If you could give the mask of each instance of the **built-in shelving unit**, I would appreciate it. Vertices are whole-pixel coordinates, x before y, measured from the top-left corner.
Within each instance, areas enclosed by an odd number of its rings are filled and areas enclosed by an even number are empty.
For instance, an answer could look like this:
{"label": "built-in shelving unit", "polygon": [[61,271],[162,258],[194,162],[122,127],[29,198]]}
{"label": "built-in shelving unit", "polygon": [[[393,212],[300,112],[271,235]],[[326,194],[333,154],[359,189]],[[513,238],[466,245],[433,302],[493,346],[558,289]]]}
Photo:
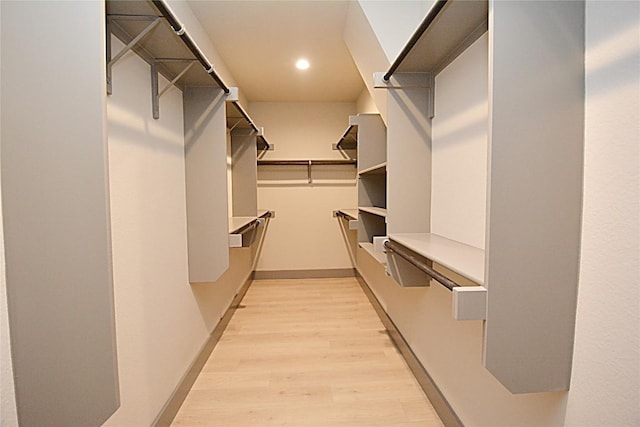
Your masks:
{"label": "built-in shelving unit", "polygon": [[[212,86],[221,88],[226,95],[231,91],[216,73],[212,65],[163,1],[106,1],[107,27],[106,48],[107,60],[107,91],[110,95],[118,86],[111,73],[112,66],[131,49],[151,65],[152,92],[152,106],[154,118],[159,118],[159,101],[161,96],[173,84],[182,90],[188,86]],[[112,56],[111,50],[111,33],[126,45],[124,49]],[[158,74],[165,77],[170,83],[163,90],[158,87]]]}
{"label": "built-in shelving unit", "polygon": [[373,255],[379,262],[384,263],[384,252],[376,253],[373,247],[373,238],[386,236],[386,211],[387,205],[386,192],[386,128],[379,114],[361,114],[354,116],[350,116],[349,124],[356,130],[358,153],[358,208],[359,212],[358,231],[358,239],[361,247]]}
{"label": "built-in shelving unit", "polygon": [[[473,298],[484,310],[476,311],[484,321],[484,365],[512,394],[568,390],[571,370],[579,258],[583,146],[584,2],[521,2],[438,0],[389,70],[375,75],[375,86],[391,90],[387,100],[387,227],[390,238],[417,272],[424,275],[429,263],[437,263],[477,284]],[[434,192],[434,181],[440,178],[432,148],[445,142],[453,149],[468,143],[468,130],[473,128],[476,136],[487,141],[488,156],[474,156],[486,172],[486,185],[472,199],[483,200],[486,220],[481,222],[484,249],[465,244],[464,238],[445,238],[433,234],[431,227],[443,218],[431,215],[442,208],[441,202],[458,194],[456,186],[465,185],[454,173],[448,171],[446,191]],[[437,122],[440,113],[453,117],[459,117],[444,131]],[[477,120],[464,129],[461,113],[475,111]],[[465,213],[465,205],[457,201],[459,208],[442,212]],[[486,92],[476,99],[466,94],[480,89]],[[402,258],[393,252],[388,262]],[[459,287],[454,287],[454,299],[461,294]],[[453,226],[447,230],[453,235],[459,231]],[[468,195],[470,188],[457,187]]]}
{"label": "built-in shelving unit", "polygon": [[[237,126],[252,128],[257,134],[257,142],[259,150],[268,150],[273,149],[262,134],[262,129],[257,127],[238,101],[237,88],[228,87],[217,74],[212,65],[200,50],[179,21],[163,1],[115,1],[111,0],[106,2],[107,20],[107,92],[111,95],[114,85],[112,67],[123,55],[132,50],[150,64],[152,85],[152,108],[154,118],[159,118],[160,110],[160,98],[173,85],[182,90],[189,86],[196,87],[220,87],[227,96],[227,113],[228,125],[231,130]],[[112,56],[110,41],[111,33],[127,46]],[[170,82],[165,88],[159,88],[158,75],[165,77]]]}

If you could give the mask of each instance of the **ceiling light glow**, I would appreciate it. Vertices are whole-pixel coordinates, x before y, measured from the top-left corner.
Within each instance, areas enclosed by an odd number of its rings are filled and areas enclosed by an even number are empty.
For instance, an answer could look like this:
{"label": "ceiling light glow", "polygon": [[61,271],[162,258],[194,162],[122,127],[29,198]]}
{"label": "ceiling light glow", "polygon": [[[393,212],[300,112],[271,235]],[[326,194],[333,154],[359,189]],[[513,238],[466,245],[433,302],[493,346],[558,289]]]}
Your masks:
{"label": "ceiling light glow", "polygon": [[309,68],[310,66],[310,64],[308,60],[303,58],[299,59],[298,59],[296,63],[296,68],[300,70],[305,70]]}

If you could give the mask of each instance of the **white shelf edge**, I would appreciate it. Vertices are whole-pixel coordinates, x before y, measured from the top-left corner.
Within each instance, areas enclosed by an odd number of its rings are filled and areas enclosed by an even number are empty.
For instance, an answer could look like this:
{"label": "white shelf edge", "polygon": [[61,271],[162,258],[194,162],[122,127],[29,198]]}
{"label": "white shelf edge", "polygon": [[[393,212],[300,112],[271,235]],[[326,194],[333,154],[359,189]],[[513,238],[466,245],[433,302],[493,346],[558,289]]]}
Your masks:
{"label": "white shelf edge", "polygon": [[229,217],[229,234],[235,234],[236,232],[257,219],[259,217]]}
{"label": "white shelf edge", "polygon": [[352,219],[355,220],[359,219],[358,218],[358,209],[338,209],[337,211],[342,213],[346,215]]}
{"label": "white shelf edge", "polygon": [[485,254],[484,250],[431,233],[399,233],[395,234],[390,234],[389,238],[416,253],[441,265],[479,285],[484,285]]}
{"label": "white shelf edge", "polygon": [[358,207],[359,211],[365,212],[382,217],[386,218],[387,214],[387,212],[386,208],[372,207]]}
{"label": "white shelf edge", "polygon": [[358,173],[359,176],[364,175],[371,174],[369,175],[376,174],[381,174],[386,172],[387,161],[378,164],[370,167],[363,170]]}
{"label": "white shelf edge", "polygon": [[363,242],[359,242],[359,246],[370,254],[373,258],[377,260],[380,264],[385,265],[387,264],[386,255],[387,254],[377,251],[375,251],[373,243]]}

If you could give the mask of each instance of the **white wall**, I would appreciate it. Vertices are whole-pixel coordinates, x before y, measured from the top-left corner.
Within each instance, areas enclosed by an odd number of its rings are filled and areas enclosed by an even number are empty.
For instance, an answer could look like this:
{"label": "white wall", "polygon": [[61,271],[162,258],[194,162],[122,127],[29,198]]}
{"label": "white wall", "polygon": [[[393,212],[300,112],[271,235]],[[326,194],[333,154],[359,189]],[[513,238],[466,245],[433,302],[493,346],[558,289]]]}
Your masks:
{"label": "white wall", "polygon": [[[4,244],[4,223],[2,217],[2,203],[1,184],[0,187],[0,427],[13,427],[18,425],[12,364],[8,317],[8,311],[6,293],[6,280],[5,267]],[[0,52],[0,80],[1,78],[1,66],[2,56]],[[1,22],[2,5],[0,2],[0,24]],[[0,129],[2,115],[0,105]],[[1,34],[0,36],[0,46],[1,44]]]}
{"label": "white wall", "polygon": [[[355,208],[357,198],[356,191],[356,170],[354,166],[317,166],[312,168],[313,185],[307,183],[307,167],[260,166],[258,173],[258,208],[276,210],[276,219],[272,221],[258,266],[257,271],[339,269],[352,267],[337,221],[332,215],[332,211],[341,208]],[[356,113],[354,103],[251,103],[250,114],[254,120],[264,126],[267,140],[275,146],[275,151],[269,151],[265,159],[342,159],[340,152],[331,149],[332,144],[336,144],[348,126],[348,116]]]}
{"label": "white wall", "polygon": [[373,89],[373,76],[375,72],[386,71],[391,63],[388,59],[381,44],[374,31],[360,3],[355,1],[349,3],[343,38],[365,85],[367,90],[375,103],[376,109],[380,113],[383,120],[386,124],[387,100],[387,95],[386,90]]}
{"label": "white wall", "polygon": [[374,100],[366,88],[364,88],[356,101],[356,110],[358,114],[373,113],[379,113],[379,112]]}
{"label": "white wall", "polygon": [[487,180],[488,62],[488,34],[485,34],[436,76],[435,113],[432,124],[431,232],[481,249],[485,248],[485,235]]}
{"label": "white wall", "polygon": [[[16,406],[10,343],[8,317],[8,311],[6,295],[6,280],[5,267],[4,244],[4,223],[2,219],[2,210],[1,185],[0,188],[0,426],[4,427],[17,426],[17,419]],[[0,80],[1,78],[2,60],[1,49],[0,50]],[[0,24],[1,26],[2,6],[0,2]],[[0,105],[0,129],[2,115]],[[2,41],[0,32],[0,47]]]}
{"label": "white wall", "polygon": [[359,2],[367,17],[382,47],[387,58],[390,62],[394,61],[402,49],[418,27],[434,2],[433,0],[402,0],[390,1],[368,0],[360,0]]}
{"label": "white wall", "polygon": [[[185,198],[185,176],[182,93],[173,87],[160,100],[160,120],[153,120],[151,112],[149,65],[130,52],[113,67],[113,95],[108,98],[108,118],[112,231],[117,343],[120,379],[121,407],[105,424],[119,427],[151,424],[195,358],[239,288],[251,272],[251,255],[249,249],[232,251],[230,269],[215,283],[192,285],[188,282]],[[114,39],[114,50],[118,50],[122,44]]]}
{"label": "white wall", "polygon": [[572,380],[568,403],[566,426],[628,426],[640,424],[640,261],[640,81],[640,2],[611,2],[589,1],[586,10],[586,108],[584,193],[581,261]]}

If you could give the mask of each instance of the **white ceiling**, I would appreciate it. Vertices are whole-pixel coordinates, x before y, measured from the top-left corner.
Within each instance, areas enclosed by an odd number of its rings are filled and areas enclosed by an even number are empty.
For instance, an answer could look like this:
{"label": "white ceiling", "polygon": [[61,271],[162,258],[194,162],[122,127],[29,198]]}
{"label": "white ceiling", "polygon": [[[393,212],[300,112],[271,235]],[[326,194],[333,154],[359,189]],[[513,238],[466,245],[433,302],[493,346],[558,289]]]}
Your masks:
{"label": "white ceiling", "polygon": [[[207,32],[245,96],[252,102],[354,102],[364,87],[362,80],[343,40],[343,33],[349,1],[218,1],[188,0],[189,4]],[[312,65],[306,72],[295,69],[295,61],[301,57],[306,57]]]}

